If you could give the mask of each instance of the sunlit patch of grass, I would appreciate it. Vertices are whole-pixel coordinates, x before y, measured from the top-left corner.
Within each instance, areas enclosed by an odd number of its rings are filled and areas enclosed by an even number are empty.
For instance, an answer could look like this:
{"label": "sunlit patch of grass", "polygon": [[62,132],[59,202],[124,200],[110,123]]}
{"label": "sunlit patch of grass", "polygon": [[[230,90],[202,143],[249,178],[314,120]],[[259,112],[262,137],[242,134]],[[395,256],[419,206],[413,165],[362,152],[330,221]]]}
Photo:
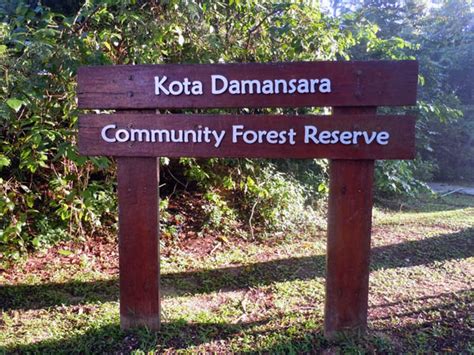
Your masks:
{"label": "sunlit patch of grass", "polygon": [[451,229],[468,228],[474,224],[474,208],[463,208],[458,210],[429,212],[409,212],[400,214],[400,213],[395,214],[391,213],[387,214],[380,218],[375,220],[377,225],[389,225],[432,226],[434,225],[443,228],[443,227]]}
{"label": "sunlit patch of grass", "polygon": [[391,202],[392,206],[388,208],[382,205],[378,208],[374,209],[374,221],[376,225],[405,226],[412,228],[416,224],[416,228],[427,226],[451,229],[460,229],[474,226],[474,197],[465,195],[455,194],[443,197],[428,195],[423,195],[416,199],[412,198],[397,203]]}
{"label": "sunlit patch of grass", "polygon": [[[2,312],[3,330],[0,334],[0,344],[6,349],[21,349],[31,351],[41,351],[64,352],[73,351],[77,352],[86,351],[106,345],[109,347],[115,345],[112,341],[105,344],[96,344],[95,341],[89,342],[85,334],[107,327],[115,326],[116,330],[107,335],[107,339],[118,340],[119,330],[116,326],[118,322],[118,302],[107,302],[101,304],[66,306],[60,305],[44,309],[32,310],[17,310]],[[66,345],[74,338],[82,339],[74,343],[74,347],[67,349]]]}

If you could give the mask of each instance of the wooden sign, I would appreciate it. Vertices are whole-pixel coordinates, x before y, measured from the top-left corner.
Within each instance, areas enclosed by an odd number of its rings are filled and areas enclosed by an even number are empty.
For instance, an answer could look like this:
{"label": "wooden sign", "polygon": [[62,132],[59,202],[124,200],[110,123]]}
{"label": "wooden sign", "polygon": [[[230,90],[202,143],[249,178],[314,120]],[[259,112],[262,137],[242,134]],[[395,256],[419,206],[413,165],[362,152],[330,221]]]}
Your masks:
{"label": "wooden sign", "polygon": [[[79,123],[79,150],[81,154],[116,156],[118,164],[120,299],[120,320],[122,329],[143,326],[156,330],[160,328],[158,213],[158,157],[248,157],[271,158],[330,158],[330,187],[328,212],[326,292],[324,330],[328,338],[347,331],[365,331],[367,324],[368,292],[374,159],[413,159],[415,152],[415,122],[412,116],[377,116],[377,106],[415,105],[419,64],[415,61],[370,61],[365,62],[330,62],[158,65],[85,67],[78,70],[78,107],[84,109],[132,110],[109,114],[82,114]],[[332,106],[334,114],[330,116],[206,115],[161,115],[145,113],[144,109],[303,107],[309,106]]]}
{"label": "wooden sign", "polygon": [[415,154],[415,143],[414,118],[410,116],[385,116],[367,115],[357,116],[350,120],[340,116],[298,116],[230,115],[164,115],[142,114],[114,114],[110,115],[85,115],[79,118],[79,152],[84,155],[171,157],[240,157],[263,158],[319,158],[342,159],[413,159]]}
{"label": "wooden sign", "polygon": [[337,62],[324,62],[222,64],[156,65],[85,67],[79,68],[77,96],[79,108],[127,109],[174,108],[225,108],[248,107],[294,107],[317,106],[377,106],[414,105],[416,100],[418,65],[416,61],[393,61]]}

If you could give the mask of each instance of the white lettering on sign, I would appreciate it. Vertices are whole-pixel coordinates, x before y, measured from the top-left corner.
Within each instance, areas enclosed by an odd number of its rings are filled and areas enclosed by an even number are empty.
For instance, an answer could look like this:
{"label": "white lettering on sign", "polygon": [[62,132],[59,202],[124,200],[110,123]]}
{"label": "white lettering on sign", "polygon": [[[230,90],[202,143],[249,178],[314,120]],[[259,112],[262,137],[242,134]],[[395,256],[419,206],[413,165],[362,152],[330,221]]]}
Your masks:
{"label": "white lettering on sign", "polygon": [[[215,130],[208,127],[198,126],[194,129],[157,129],[117,128],[117,124],[110,124],[103,127],[101,131],[101,139],[108,143],[142,142],[149,143],[200,143],[213,144],[214,148],[219,148],[223,142],[226,136],[226,130]],[[389,144],[390,134],[386,131],[355,131],[327,130],[319,131],[317,127],[312,125],[304,125],[304,130],[301,135],[303,144],[318,144],[327,145],[331,144],[354,145],[364,144],[368,145],[372,144],[385,145]],[[298,132],[293,128],[285,130],[258,130],[246,129],[244,125],[232,125],[230,135],[231,143],[260,144],[282,145],[284,144],[295,145],[297,141]]]}
{"label": "white lettering on sign", "polygon": [[211,92],[215,95],[219,95],[227,92],[232,95],[241,94],[241,95],[248,94],[291,94],[296,93],[303,94],[320,92],[321,93],[331,93],[331,84],[330,80],[326,78],[322,79],[292,79],[288,81],[283,79],[267,80],[228,80],[225,76],[219,75],[211,75]]}
{"label": "white lettering on sign", "polygon": [[345,145],[349,145],[351,144],[356,145],[360,143],[370,144],[375,141],[381,145],[387,145],[389,140],[390,134],[385,131],[378,132],[372,131],[373,132],[361,131],[341,131],[337,130],[331,131],[321,131],[318,135],[318,130],[316,126],[305,126],[304,143],[327,144],[335,144],[340,143]]}
{"label": "white lettering on sign", "polygon": [[168,78],[165,76],[160,77],[158,76],[154,76],[155,84],[155,95],[160,95],[160,94],[177,96],[182,94],[189,95],[203,95],[203,87],[201,81],[194,81],[190,82],[188,78],[184,78],[183,82],[177,81],[172,81],[168,84],[166,84]]}
{"label": "white lettering on sign", "polygon": [[294,146],[295,142],[296,131],[292,128],[287,131],[285,130],[280,131],[270,130],[269,131],[263,130],[253,131],[255,130],[245,130],[245,127],[242,125],[232,125],[232,143],[236,143],[240,140],[248,144],[260,143],[279,144],[284,144],[288,143]]}
{"label": "white lettering on sign", "polygon": [[[304,94],[327,93],[331,93],[331,82],[329,78],[315,79],[291,79],[257,80],[253,79],[245,80],[229,80],[224,75],[211,75],[211,94],[215,95],[219,95],[227,93],[233,95],[245,95],[262,94],[266,95],[279,94]],[[182,95],[203,95],[203,83],[200,81],[191,81],[186,77],[182,81],[176,80],[169,82],[167,76],[154,76],[155,88],[155,95],[177,96]]]}
{"label": "white lettering on sign", "polygon": [[157,142],[162,143],[209,143],[213,142],[215,147],[218,148],[222,142],[226,133],[225,130],[212,130],[207,127],[198,126],[198,129],[192,130],[180,130],[154,129],[150,130],[146,129],[135,129],[131,128],[127,129],[120,129],[116,130],[117,126],[115,123],[102,127],[101,134],[102,139],[109,143],[122,142],[149,142],[153,143]]}

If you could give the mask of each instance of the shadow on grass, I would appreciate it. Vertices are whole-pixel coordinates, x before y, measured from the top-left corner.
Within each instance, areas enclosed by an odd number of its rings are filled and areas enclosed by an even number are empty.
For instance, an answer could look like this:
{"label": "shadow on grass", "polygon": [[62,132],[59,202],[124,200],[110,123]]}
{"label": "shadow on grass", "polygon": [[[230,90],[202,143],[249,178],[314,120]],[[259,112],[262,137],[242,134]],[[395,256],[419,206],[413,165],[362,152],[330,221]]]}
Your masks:
{"label": "shadow on grass", "polygon": [[119,292],[118,279],[115,277],[109,280],[83,281],[73,281],[62,283],[49,283],[29,285],[28,284],[0,286],[0,309],[6,310],[11,309],[37,309],[63,305],[69,305],[117,301]]}
{"label": "shadow on grass", "polygon": [[251,328],[266,324],[270,319],[265,319],[259,321],[235,324],[221,323],[189,323],[184,320],[179,320],[171,322],[163,322],[159,332],[152,332],[145,329],[139,329],[128,331],[121,330],[118,322],[99,327],[89,329],[82,334],[64,338],[54,338],[30,344],[18,345],[14,347],[3,349],[8,352],[19,353],[77,354],[88,353],[107,353],[128,354],[135,349],[140,349],[146,352],[153,352],[171,348],[175,350],[183,349],[214,341],[228,340],[244,332],[252,333]]}
{"label": "shadow on grass", "polygon": [[[320,254],[315,256],[287,258],[239,266],[215,269],[163,274],[161,279],[163,295],[173,296],[208,293],[220,290],[234,290],[267,285],[277,282],[312,279],[318,277],[324,277],[325,271],[325,256]],[[8,285],[0,287],[0,306],[2,310],[13,309],[35,309],[61,305],[68,305],[112,301],[118,301],[118,282],[116,278],[111,280],[86,282],[75,281],[59,284],[55,283],[35,285]],[[474,228],[470,228],[457,233],[442,235],[421,240],[373,248],[371,270],[386,269],[421,265],[455,259],[462,259],[474,256]]]}
{"label": "shadow on grass", "polygon": [[[304,319],[295,319],[291,325],[281,325],[272,318],[243,323],[189,323],[184,320],[163,323],[160,332],[150,332],[143,329],[126,332],[122,331],[117,323],[91,328],[82,333],[64,338],[55,338],[29,344],[18,345],[10,348],[0,349],[11,353],[46,353],[50,354],[91,353],[116,353],[127,354],[138,348],[145,352],[154,352],[183,350],[205,344],[205,352],[230,353],[229,342],[238,347],[244,346],[262,353],[317,353],[323,350],[333,353],[355,353],[450,352],[463,353],[468,351],[471,337],[471,330],[469,326],[469,317],[473,310],[472,289],[454,294],[441,294],[436,300],[436,306],[431,305],[427,297],[414,298],[407,301],[420,306],[411,313],[397,315],[400,319],[395,327],[390,316],[385,323],[374,323],[374,329],[370,329],[367,335],[359,337],[346,336],[334,341],[327,341],[322,335],[322,324],[314,324],[310,327],[304,325]],[[396,302],[391,304],[382,306],[397,306]],[[410,323],[410,319],[417,320]]]}
{"label": "shadow on grass", "polygon": [[[376,327],[377,331],[392,333],[394,337],[401,338],[405,346],[418,353],[435,353],[439,352],[468,353],[470,344],[472,340],[472,314],[474,314],[474,288],[453,293],[443,293],[432,296],[427,296],[379,305],[371,309],[391,307],[380,316],[370,317],[374,321],[387,321]],[[394,327],[394,317],[399,318],[396,322],[401,323]],[[400,306],[404,311],[396,310]]]}
{"label": "shadow on grass", "polygon": [[[369,344],[369,348],[363,344],[369,342],[364,338],[345,338],[338,341],[329,342],[324,338],[321,326],[316,329],[301,329],[297,332],[288,332],[285,328],[265,331],[257,329],[261,325],[265,325],[269,320],[240,324],[171,322],[162,324],[162,329],[158,332],[149,332],[143,329],[132,331],[122,331],[117,323],[87,330],[82,334],[59,339],[55,338],[34,343],[18,345],[0,350],[10,353],[21,354],[99,354],[107,353],[120,354],[129,354],[140,349],[140,353],[153,353],[185,351],[194,352],[192,348],[205,344],[203,349],[199,349],[199,353],[233,353],[230,342],[237,348],[244,347],[243,351],[235,350],[242,353],[268,353],[275,354],[318,353],[322,350],[329,348],[345,351],[345,350],[362,353],[366,350],[378,350],[378,345]],[[297,322],[294,327],[299,327]]]}

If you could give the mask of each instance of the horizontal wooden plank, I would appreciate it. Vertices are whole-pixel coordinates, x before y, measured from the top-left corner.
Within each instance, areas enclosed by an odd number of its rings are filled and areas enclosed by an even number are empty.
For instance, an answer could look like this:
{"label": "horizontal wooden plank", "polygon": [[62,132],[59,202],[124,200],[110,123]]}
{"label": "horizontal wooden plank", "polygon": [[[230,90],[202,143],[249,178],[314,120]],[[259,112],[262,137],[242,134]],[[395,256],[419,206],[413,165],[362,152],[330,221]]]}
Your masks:
{"label": "horizontal wooden plank", "polygon": [[415,152],[415,118],[410,116],[387,116],[363,115],[350,117],[344,116],[279,116],[257,115],[171,115],[125,114],[97,115],[90,114],[81,116],[79,120],[79,152],[84,155],[187,157],[239,157],[262,158],[319,158],[342,159],[413,159]]}
{"label": "horizontal wooden plank", "polygon": [[418,66],[417,61],[333,61],[325,62],[209,64],[131,65],[84,67],[79,68],[77,94],[79,107],[85,109],[213,108],[260,107],[358,106],[389,106],[414,105],[416,101]]}

